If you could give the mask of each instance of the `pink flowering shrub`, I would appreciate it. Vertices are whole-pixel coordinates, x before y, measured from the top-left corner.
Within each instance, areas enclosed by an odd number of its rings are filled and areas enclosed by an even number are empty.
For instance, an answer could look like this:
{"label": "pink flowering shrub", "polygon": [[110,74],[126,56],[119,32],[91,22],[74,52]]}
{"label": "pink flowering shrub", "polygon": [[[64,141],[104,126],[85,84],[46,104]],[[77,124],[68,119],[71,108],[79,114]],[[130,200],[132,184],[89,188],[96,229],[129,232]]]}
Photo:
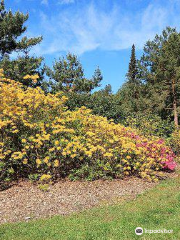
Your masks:
{"label": "pink flowering shrub", "polygon": [[[151,141],[142,137],[133,132],[126,132],[126,134],[125,135],[134,139],[135,139],[137,149],[139,148],[144,149],[144,153],[145,153],[147,157],[153,158],[155,161],[160,163],[161,164],[161,168],[165,170],[169,170],[174,171],[177,165],[175,161],[176,156],[170,147],[166,146],[165,141],[162,139],[158,139]],[[124,130],[125,132],[125,127]]]}

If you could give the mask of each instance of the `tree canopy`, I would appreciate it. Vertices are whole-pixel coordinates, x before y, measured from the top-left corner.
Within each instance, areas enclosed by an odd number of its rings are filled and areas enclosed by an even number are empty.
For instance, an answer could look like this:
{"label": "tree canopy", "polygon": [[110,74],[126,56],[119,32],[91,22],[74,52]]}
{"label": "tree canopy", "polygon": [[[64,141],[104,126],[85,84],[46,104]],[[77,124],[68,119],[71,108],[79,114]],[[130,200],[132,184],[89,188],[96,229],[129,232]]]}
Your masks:
{"label": "tree canopy", "polygon": [[[42,81],[42,77],[40,69],[42,58],[36,57],[31,57],[29,53],[32,47],[38,44],[42,41],[42,37],[27,38],[27,36],[23,36],[28,28],[24,25],[30,15],[22,13],[18,11],[14,13],[10,10],[6,10],[4,1],[1,0],[0,5],[0,68],[4,69],[5,76],[13,79],[19,81],[23,81],[24,85],[30,86],[34,86],[31,79],[29,78],[24,79],[25,76],[39,74],[39,79],[37,83],[38,85],[41,79]],[[10,54],[15,53],[17,56],[17,58],[12,58]]]}
{"label": "tree canopy", "polygon": [[101,82],[103,78],[101,72],[99,68],[96,69],[94,74],[91,79],[87,79],[85,76],[83,68],[76,55],[69,53],[68,53],[66,57],[59,58],[59,60],[56,60],[54,64],[52,69],[48,67],[46,67],[46,73],[48,77],[52,80],[52,89],[54,92],[61,91],[67,92],[86,93],[91,92],[94,88],[100,86],[100,82]]}

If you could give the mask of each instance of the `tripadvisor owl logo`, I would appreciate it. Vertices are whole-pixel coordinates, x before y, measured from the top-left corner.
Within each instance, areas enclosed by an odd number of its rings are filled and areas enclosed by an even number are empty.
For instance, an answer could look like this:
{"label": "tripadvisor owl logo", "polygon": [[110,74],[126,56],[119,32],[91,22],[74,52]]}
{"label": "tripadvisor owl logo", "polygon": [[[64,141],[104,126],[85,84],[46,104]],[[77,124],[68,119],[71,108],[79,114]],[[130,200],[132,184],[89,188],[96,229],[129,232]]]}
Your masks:
{"label": "tripadvisor owl logo", "polygon": [[136,235],[142,235],[143,233],[143,229],[141,227],[137,227],[135,230]]}

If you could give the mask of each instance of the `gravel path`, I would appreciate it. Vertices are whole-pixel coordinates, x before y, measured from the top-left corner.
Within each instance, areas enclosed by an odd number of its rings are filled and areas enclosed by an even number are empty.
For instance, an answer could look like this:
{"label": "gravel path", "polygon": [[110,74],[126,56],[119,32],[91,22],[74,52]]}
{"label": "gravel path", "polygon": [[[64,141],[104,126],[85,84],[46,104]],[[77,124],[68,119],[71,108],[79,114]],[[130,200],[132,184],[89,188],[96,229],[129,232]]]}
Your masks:
{"label": "gravel path", "polygon": [[15,185],[8,189],[0,192],[0,224],[8,222],[28,221],[32,219],[48,217],[54,215],[64,215],[90,208],[94,206],[101,205],[105,203],[111,204],[120,200],[125,197],[134,197],[138,194],[146,190],[155,186],[155,183],[150,183],[140,179],[132,177],[122,180],[115,180],[111,181],[105,180],[99,180],[91,182],[84,181],[82,182],[78,181],[74,182],[66,181],[61,181],[51,186],[48,192],[44,192],[39,189],[38,186],[34,185],[29,182],[21,182],[17,185]]}

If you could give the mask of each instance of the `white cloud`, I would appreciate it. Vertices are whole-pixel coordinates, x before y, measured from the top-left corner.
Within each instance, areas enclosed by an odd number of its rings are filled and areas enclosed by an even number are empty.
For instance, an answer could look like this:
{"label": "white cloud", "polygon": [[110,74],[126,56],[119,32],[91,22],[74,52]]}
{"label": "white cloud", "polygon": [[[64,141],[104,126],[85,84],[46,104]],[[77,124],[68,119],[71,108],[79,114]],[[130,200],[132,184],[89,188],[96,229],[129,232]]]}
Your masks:
{"label": "white cloud", "polygon": [[75,0],[59,0],[58,3],[61,4],[71,4],[75,2]]}
{"label": "white cloud", "polygon": [[156,33],[160,33],[167,25],[176,26],[180,21],[180,15],[175,14],[175,6],[171,0],[169,5],[159,5],[153,2],[141,11],[131,12],[124,11],[118,6],[114,6],[107,11],[102,8],[97,8],[97,6],[93,4],[86,4],[83,8],[79,9],[61,10],[60,14],[48,15],[41,13],[40,18],[41,23],[39,27],[44,37],[44,41],[36,50],[44,54],[56,54],[62,51],[70,51],[79,54],[99,48],[103,50],[119,50],[129,48],[134,42],[137,48],[141,49],[146,41],[153,38]]}
{"label": "white cloud", "polygon": [[46,5],[47,7],[48,3],[48,0],[42,0],[41,3],[42,4]]}

